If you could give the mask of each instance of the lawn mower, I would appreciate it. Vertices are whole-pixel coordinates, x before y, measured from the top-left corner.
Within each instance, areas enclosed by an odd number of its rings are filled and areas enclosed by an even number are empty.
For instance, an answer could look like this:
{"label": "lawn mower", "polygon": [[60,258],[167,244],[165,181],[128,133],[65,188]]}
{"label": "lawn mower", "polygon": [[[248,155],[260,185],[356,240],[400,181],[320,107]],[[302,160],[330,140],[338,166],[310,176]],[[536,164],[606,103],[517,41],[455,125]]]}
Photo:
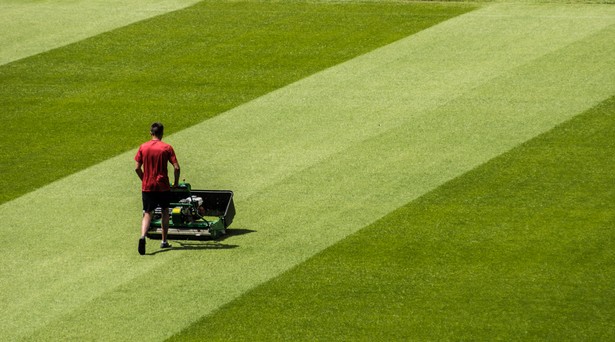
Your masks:
{"label": "lawn mower", "polygon": [[[190,184],[184,182],[171,190],[172,198],[169,210],[170,220],[167,238],[176,240],[205,238],[218,239],[225,234],[235,215],[235,210],[233,200],[233,192],[228,190],[192,190]],[[151,239],[161,239],[162,231],[161,225],[162,209],[157,207],[146,235]]]}

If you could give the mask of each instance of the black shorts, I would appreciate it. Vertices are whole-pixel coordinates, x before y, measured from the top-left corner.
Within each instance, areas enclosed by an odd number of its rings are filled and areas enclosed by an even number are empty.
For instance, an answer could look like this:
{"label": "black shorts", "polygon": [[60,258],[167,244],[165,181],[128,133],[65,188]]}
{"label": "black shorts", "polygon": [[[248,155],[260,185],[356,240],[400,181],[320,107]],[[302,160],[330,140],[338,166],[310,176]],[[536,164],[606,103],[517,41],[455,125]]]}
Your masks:
{"label": "black shorts", "polygon": [[147,212],[151,212],[155,210],[159,206],[162,208],[169,208],[171,200],[171,191],[165,192],[142,192],[143,211]]}

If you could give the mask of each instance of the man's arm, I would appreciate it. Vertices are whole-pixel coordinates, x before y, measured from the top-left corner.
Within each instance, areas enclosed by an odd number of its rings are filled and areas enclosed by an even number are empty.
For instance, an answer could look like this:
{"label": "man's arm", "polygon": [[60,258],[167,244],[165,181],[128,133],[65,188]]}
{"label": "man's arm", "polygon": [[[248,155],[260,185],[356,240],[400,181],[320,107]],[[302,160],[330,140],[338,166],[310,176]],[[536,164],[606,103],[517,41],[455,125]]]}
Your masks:
{"label": "man's arm", "polygon": [[180,177],[180,167],[177,161],[176,163],[173,163],[174,171],[174,181],[173,186],[177,188],[178,184]]}
{"label": "man's arm", "polygon": [[135,171],[140,179],[143,180],[143,176],[144,174],[142,168],[142,162],[138,162],[137,160],[135,167]]}

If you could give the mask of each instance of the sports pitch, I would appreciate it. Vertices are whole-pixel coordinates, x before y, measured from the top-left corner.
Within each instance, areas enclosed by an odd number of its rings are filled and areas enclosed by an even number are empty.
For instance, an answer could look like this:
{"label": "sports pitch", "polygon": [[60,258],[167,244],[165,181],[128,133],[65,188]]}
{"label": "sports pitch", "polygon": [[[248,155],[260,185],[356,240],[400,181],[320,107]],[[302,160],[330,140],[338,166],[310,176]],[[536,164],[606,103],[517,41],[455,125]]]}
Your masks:
{"label": "sports pitch", "polygon": [[[13,51],[2,50],[0,70],[2,117],[7,133],[1,138],[3,186],[0,213],[3,260],[0,333],[7,340],[444,340],[540,339],[607,340],[615,339],[615,160],[612,156],[615,127],[615,5],[576,3],[228,2],[157,1],[148,8],[126,8],[111,16],[101,3],[80,1],[58,5],[56,15],[69,12],[101,13],[99,21],[88,26],[89,38],[49,24],[47,35],[12,27],[13,37],[34,36]],[[136,253],[140,211],[139,184],[131,161],[152,120],[162,120],[171,131],[164,139],[175,147],[185,178],[197,188],[234,190],[237,213],[230,236],[218,242],[174,242],[175,249],[161,251],[152,240],[144,258]],[[27,18],[40,4],[0,3]]]}

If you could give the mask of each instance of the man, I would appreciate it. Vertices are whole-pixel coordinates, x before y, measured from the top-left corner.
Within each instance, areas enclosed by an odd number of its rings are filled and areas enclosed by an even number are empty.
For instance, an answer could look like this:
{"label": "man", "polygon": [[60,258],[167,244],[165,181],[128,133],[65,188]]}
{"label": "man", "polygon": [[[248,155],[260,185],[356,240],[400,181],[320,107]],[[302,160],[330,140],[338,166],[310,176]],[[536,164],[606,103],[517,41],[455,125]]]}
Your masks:
{"label": "man", "polygon": [[152,220],[153,213],[156,207],[160,206],[162,210],[162,237],[161,248],[170,248],[171,246],[167,241],[167,235],[169,223],[169,206],[171,199],[171,188],[168,176],[167,166],[170,162],[174,169],[174,180],[173,187],[177,187],[180,174],[180,168],[174,151],[171,145],[162,142],[162,138],[164,133],[164,127],[162,123],[156,122],[151,125],[150,135],[152,136],[151,140],[141,145],[135,157],[136,164],[135,169],[137,174],[142,181],[142,190],[143,216],[141,230],[141,238],[139,239],[138,250],[141,255],[145,255],[146,234]]}

